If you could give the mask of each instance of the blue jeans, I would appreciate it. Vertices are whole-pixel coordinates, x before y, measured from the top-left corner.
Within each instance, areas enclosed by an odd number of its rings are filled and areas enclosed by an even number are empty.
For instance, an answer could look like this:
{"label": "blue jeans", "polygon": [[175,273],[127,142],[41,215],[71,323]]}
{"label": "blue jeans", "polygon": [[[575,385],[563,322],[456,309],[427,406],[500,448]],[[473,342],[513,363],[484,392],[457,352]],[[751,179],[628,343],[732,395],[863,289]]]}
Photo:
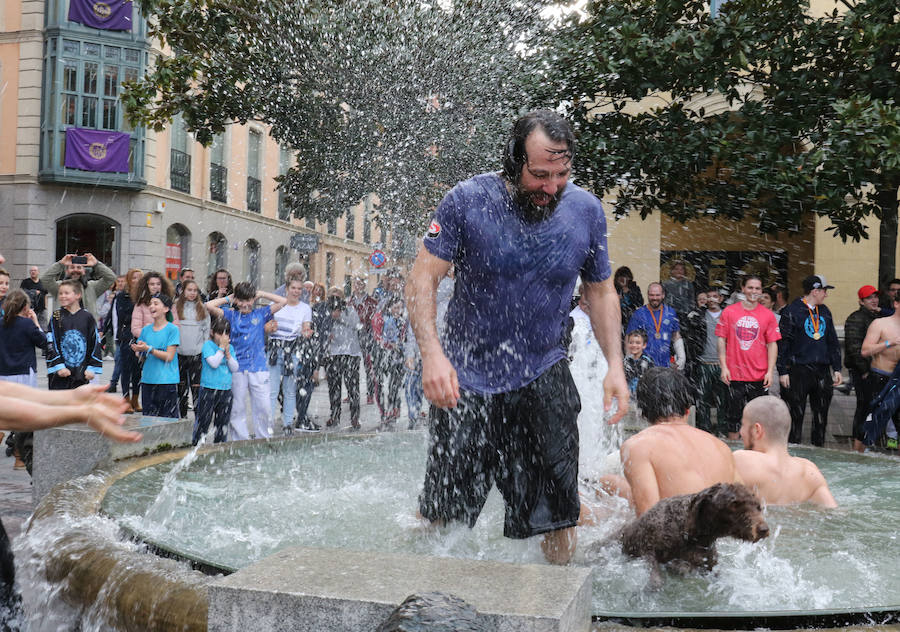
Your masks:
{"label": "blue jeans", "polygon": [[269,365],[269,378],[273,427],[277,416],[279,388],[283,396],[282,427],[291,427],[297,406],[297,390],[299,377],[302,371],[300,364],[295,364],[293,375],[283,375],[284,369],[283,357],[278,357],[277,363],[273,366]]}
{"label": "blue jeans", "polygon": [[[120,378],[122,369],[121,362],[122,362],[121,358],[123,351],[123,346],[126,345],[115,344],[114,361],[114,367],[110,382],[111,385],[115,386],[118,382]],[[128,348],[129,352],[130,348]]]}

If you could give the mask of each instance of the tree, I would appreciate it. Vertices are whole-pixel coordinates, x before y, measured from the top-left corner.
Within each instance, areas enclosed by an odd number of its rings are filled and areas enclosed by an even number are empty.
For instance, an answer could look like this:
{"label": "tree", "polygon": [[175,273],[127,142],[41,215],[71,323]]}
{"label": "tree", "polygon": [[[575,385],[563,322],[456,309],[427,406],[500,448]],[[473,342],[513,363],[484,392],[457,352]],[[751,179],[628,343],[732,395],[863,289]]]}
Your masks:
{"label": "tree", "polygon": [[[807,0],[729,0],[713,18],[702,0],[623,0],[591,2],[583,14],[571,16],[547,57],[547,68],[560,76],[558,89],[537,88],[540,99],[566,103],[579,133],[578,173],[596,189],[617,192],[616,214],[638,211],[643,218],[657,209],[679,221],[710,214],[735,219],[751,216],[762,233],[797,230],[804,215],[811,212],[830,218],[833,232],[843,240],[868,238],[863,221],[871,215],[881,220],[879,278],[882,285],[894,276],[900,170],[900,5],[894,0],[841,0],[826,17],[811,17]],[[697,95],[722,95],[732,110],[714,116],[690,104]],[[657,95],[649,109],[634,113],[626,104]]]}
{"label": "tree", "polygon": [[158,58],[154,69],[139,83],[128,85],[124,101],[131,120],[162,130],[179,111],[198,141],[207,144],[230,123],[257,120],[271,126],[272,137],[295,150],[298,164],[279,183],[296,215],[326,220],[337,216],[372,191],[380,197],[379,222],[391,228],[419,229],[439,199],[455,182],[478,172],[497,168],[501,145],[513,118],[528,98],[523,81],[534,46],[540,43],[546,26],[539,13],[545,2],[506,0],[433,1],[387,0],[142,0],[141,7],[149,21],[150,34],[168,45],[174,54]]}

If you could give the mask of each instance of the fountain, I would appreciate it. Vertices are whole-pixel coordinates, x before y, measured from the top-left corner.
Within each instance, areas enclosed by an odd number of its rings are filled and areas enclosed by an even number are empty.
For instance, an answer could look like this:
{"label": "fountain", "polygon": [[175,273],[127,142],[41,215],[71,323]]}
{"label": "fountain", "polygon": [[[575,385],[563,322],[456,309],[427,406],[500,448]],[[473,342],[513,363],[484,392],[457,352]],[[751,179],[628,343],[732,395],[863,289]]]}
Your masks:
{"label": "fountain", "polygon": [[[318,556],[323,577],[341,551],[360,559],[376,555],[381,568],[389,561],[424,567],[436,559],[472,560],[524,569],[562,570],[544,565],[538,542],[502,538],[502,501],[494,490],[475,529],[453,526],[437,530],[424,528],[414,514],[423,473],[427,439],[420,431],[363,436],[312,437],[218,445],[118,462],[105,470],[58,487],[40,506],[18,551],[28,609],[54,621],[81,617],[82,629],[151,630],[205,630],[219,575],[235,576],[256,568],[255,582],[266,583],[266,563],[279,567],[301,566]],[[719,546],[720,562],[714,574],[669,578],[661,592],[644,591],[648,570],[643,561],[624,558],[615,545],[607,545],[593,569],[592,615],[599,622],[737,629],[760,627],[827,627],[849,623],[879,624],[898,621],[900,584],[894,552],[897,545],[896,516],[900,515],[900,501],[894,493],[897,458],[819,449],[793,449],[820,465],[841,507],[831,513],[807,507],[768,508],[772,536],[756,545],[724,539]],[[583,467],[607,473],[617,460],[607,457],[616,440],[602,425],[602,396],[586,387],[606,371],[601,357],[578,351],[573,361],[573,373],[583,395]],[[610,498],[606,506],[609,516],[599,527],[581,529],[579,551],[607,537],[630,517],[623,500]],[[356,576],[336,591],[352,593],[362,579]],[[308,547],[301,565],[293,548],[299,544]],[[586,559],[576,552],[575,566],[586,570]],[[492,591],[504,596],[508,587],[502,583]],[[45,623],[32,630],[58,629]]]}

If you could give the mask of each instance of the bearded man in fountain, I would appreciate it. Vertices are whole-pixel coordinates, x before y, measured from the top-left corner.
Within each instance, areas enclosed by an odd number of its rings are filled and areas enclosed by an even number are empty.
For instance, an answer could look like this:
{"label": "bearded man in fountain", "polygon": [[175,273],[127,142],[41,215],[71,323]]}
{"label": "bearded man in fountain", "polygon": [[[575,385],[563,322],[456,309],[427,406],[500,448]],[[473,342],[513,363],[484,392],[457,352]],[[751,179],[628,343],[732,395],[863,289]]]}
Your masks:
{"label": "bearded man in fountain", "polygon": [[[542,549],[550,563],[567,563],[575,549],[575,526],[579,516],[577,419],[581,402],[568,368],[565,349],[561,344],[576,280],[580,275],[590,308],[591,326],[610,367],[603,384],[607,411],[616,397],[619,411],[609,421],[615,424],[627,410],[629,394],[624,376],[619,299],[613,286],[606,244],[606,220],[600,201],[592,194],[569,182],[576,141],[567,121],[552,111],[537,110],[518,119],[505,146],[502,172],[477,175],[456,185],[442,200],[428,229],[406,286],[410,319],[422,353],[424,393],[431,403],[431,445],[418,512],[433,524],[460,522],[475,525],[491,486],[496,484],[505,501],[504,536],[521,539],[543,534]],[[439,339],[436,328],[436,288],[453,264],[456,270],[456,289],[447,309],[445,333]]]}
{"label": "bearded man in fountain", "polygon": [[787,446],[791,425],[790,411],[784,401],[769,394],[750,401],[743,410],[740,433],[745,449],[734,452],[734,460],[739,474],[747,486],[755,489],[762,500],[768,504],[777,505],[799,504],[807,501],[829,508],[837,506],[824,477],[816,465],[806,459],[789,456]]}

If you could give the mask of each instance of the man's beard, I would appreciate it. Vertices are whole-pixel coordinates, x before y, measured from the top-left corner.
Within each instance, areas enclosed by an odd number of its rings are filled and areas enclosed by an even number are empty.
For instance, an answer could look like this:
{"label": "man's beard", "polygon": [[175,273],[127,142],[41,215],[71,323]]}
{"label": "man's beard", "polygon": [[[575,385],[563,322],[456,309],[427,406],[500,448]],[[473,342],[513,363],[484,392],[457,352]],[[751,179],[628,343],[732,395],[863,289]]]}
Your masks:
{"label": "man's beard", "polygon": [[514,198],[526,222],[534,223],[546,220],[553,214],[560,200],[565,189],[564,186],[558,190],[556,194],[550,196],[549,202],[545,205],[538,205],[533,200],[533,192],[525,191],[521,188],[521,184],[515,187],[515,193]]}

